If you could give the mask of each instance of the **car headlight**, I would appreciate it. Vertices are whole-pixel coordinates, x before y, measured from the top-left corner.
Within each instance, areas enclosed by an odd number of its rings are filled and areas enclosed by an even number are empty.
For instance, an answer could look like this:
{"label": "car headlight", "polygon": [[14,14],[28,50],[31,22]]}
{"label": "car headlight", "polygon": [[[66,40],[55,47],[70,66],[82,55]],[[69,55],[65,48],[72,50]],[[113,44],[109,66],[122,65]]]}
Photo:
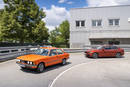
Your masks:
{"label": "car headlight", "polygon": [[30,62],[31,66],[33,63],[34,62]]}
{"label": "car headlight", "polygon": [[28,64],[31,62],[27,61],[27,65]]}
{"label": "car headlight", "polygon": [[88,53],[92,53],[94,52],[90,52]]}
{"label": "car headlight", "polygon": [[27,61],[27,65],[28,64],[32,65],[34,63],[30,61]]}
{"label": "car headlight", "polygon": [[20,59],[16,59],[17,62],[20,62]]}

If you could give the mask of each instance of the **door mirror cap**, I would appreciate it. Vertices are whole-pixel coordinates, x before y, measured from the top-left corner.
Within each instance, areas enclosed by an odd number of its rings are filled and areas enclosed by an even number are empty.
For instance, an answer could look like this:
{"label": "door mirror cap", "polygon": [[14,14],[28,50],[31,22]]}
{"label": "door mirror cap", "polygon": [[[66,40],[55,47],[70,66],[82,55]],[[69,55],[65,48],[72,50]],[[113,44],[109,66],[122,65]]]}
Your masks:
{"label": "door mirror cap", "polygon": [[106,49],[102,48],[102,52],[103,51]]}

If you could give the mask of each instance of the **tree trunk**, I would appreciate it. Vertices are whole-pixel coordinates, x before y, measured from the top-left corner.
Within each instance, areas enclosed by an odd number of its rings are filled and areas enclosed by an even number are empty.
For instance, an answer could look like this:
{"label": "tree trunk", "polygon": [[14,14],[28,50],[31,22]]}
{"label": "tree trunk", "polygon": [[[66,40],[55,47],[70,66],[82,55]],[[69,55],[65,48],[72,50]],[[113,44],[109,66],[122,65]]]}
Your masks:
{"label": "tree trunk", "polygon": [[20,40],[20,44],[23,45],[24,43],[24,39],[22,37]]}

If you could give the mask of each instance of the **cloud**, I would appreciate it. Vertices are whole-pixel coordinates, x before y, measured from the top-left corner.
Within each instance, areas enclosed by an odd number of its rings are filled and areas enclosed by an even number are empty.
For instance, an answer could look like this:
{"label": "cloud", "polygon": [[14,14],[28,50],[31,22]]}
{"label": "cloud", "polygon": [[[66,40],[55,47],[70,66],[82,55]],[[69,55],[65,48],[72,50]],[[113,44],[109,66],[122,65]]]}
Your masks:
{"label": "cloud", "polygon": [[73,4],[73,2],[72,1],[64,0],[59,0],[58,3],[62,3]]}
{"label": "cloud", "polygon": [[59,26],[59,24],[63,23],[61,22],[67,19],[69,19],[70,16],[69,11],[67,11],[65,7],[60,7],[53,5],[52,5],[50,9],[46,9],[45,7],[43,8],[46,14],[46,18],[44,19],[42,19],[46,22],[46,26],[51,30],[58,26]]}
{"label": "cloud", "polygon": [[57,2],[62,3],[63,3],[67,0],[60,0]]}
{"label": "cloud", "polygon": [[3,9],[5,4],[4,4],[3,0],[0,0],[0,9]]}
{"label": "cloud", "polygon": [[71,1],[67,2],[67,4],[74,4],[72,3],[74,2]]}
{"label": "cloud", "polygon": [[130,3],[130,0],[86,0],[88,4],[89,7],[93,7],[102,6],[106,6],[119,5],[125,5]]}

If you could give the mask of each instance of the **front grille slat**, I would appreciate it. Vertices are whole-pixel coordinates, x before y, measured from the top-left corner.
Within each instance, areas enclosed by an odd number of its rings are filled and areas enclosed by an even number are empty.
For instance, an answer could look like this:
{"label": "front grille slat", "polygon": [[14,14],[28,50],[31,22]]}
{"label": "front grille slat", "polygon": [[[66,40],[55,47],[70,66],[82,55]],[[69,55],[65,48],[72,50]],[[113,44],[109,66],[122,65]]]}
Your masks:
{"label": "front grille slat", "polygon": [[21,60],[21,63],[23,63],[27,64],[27,61]]}

